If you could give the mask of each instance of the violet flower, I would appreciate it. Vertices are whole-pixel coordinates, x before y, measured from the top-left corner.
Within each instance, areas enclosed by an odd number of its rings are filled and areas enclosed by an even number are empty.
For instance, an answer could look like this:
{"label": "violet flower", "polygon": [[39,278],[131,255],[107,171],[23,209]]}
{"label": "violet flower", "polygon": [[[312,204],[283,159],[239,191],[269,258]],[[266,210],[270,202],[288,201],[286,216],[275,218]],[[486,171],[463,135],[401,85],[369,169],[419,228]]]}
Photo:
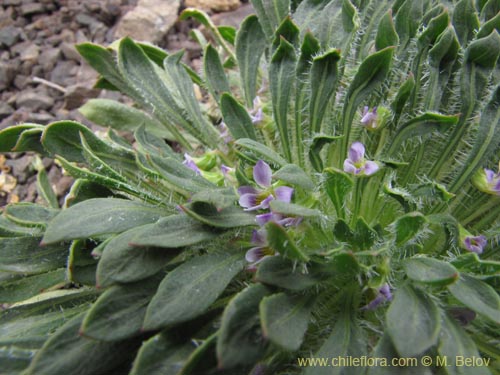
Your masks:
{"label": "violet flower", "polygon": [[275,212],[263,213],[265,214],[256,215],[256,221],[259,226],[263,226],[269,222],[274,222],[280,225],[285,227],[296,226],[302,222],[303,218],[301,217],[286,217],[281,214]]}
{"label": "violet flower", "polygon": [[500,196],[500,164],[499,166],[499,172],[496,173],[492,170],[486,168],[476,173],[473,177],[472,181],[477,188],[481,191],[489,194],[496,195]]}
{"label": "violet flower", "polygon": [[379,168],[378,164],[373,161],[365,160],[364,156],[365,152],[365,146],[360,142],[354,142],[349,149],[348,154],[348,158],[344,162],[344,171],[355,175],[363,176],[369,176],[377,172]]}
{"label": "violet flower", "polygon": [[374,108],[370,111],[368,106],[365,106],[362,115],[361,121],[362,125],[366,127],[368,129],[373,129],[377,128],[377,122],[378,118],[377,111],[377,107],[372,107]]}
{"label": "violet flower", "polygon": [[253,107],[251,111],[249,111],[249,114],[251,118],[251,120],[254,125],[259,123],[262,122],[263,118],[263,112],[261,102],[259,96],[256,96],[253,101]]}
{"label": "violet flower", "polygon": [[363,310],[374,310],[380,306],[383,302],[390,301],[392,300],[392,296],[389,285],[386,282],[378,291],[378,293],[376,297],[369,303],[361,308]]}
{"label": "violet flower", "polygon": [[195,174],[201,175],[201,171],[197,165],[192,157],[186,153],[184,155],[184,159],[185,159],[182,163],[195,172],[197,173]]}
{"label": "violet flower", "polygon": [[271,201],[275,199],[289,203],[291,199],[294,189],[290,187],[284,186],[273,188],[271,184],[272,176],[272,171],[269,165],[262,160],[259,160],[253,169],[253,176],[254,180],[261,189],[257,189],[250,186],[243,186],[238,189],[238,192],[240,196],[239,202],[240,206],[244,208],[245,211],[251,211],[268,208]]}
{"label": "violet flower", "polygon": [[463,241],[463,244],[466,250],[473,252],[477,254],[481,254],[483,252],[484,248],[487,244],[487,239],[484,235],[480,235],[478,236],[466,236]]}
{"label": "violet flower", "polygon": [[246,252],[245,258],[247,262],[251,263],[248,267],[249,270],[256,271],[256,265],[263,261],[266,257],[277,255],[275,251],[268,246],[267,239],[267,232],[263,229],[258,230],[254,230],[252,235],[251,243],[258,246],[253,247]]}

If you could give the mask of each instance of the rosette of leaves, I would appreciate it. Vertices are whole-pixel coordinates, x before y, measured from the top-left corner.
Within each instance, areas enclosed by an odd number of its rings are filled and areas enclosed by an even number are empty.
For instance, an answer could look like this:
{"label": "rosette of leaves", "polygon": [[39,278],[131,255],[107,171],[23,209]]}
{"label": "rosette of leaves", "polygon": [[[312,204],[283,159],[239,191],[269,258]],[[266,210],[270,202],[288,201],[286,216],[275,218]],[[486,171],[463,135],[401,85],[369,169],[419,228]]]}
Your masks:
{"label": "rosette of leaves", "polygon": [[[108,100],[90,100],[80,111],[93,122],[111,128],[106,136],[98,136],[80,124],[65,120],[48,125],[20,124],[0,131],[0,152],[34,152],[54,158],[75,181],[61,208],[42,169],[38,175],[39,192],[48,204],[19,203],[6,206],[0,219],[0,366],[4,373],[49,374],[224,374],[419,373],[478,374],[498,372],[500,308],[499,288],[499,196],[494,169],[500,155],[499,108],[500,3],[496,0],[424,1],[396,0],[252,0],[256,14],[245,19],[239,30],[215,26],[203,12],[188,8],[180,17],[194,17],[206,26],[212,40],[195,31],[194,36],[204,48],[203,73],[194,72],[182,62],[182,53],[168,54],[159,48],[126,38],[107,48],[86,42],[76,48],[101,77],[95,86],[123,92],[137,104],[132,107]],[[244,258],[262,210],[245,210],[238,205],[238,186],[255,186],[251,172],[259,160],[272,168],[273,186],[285,185],[294,189],[292,202],[270,201],[269,208],[273,214],[298,219],[289,227],[272,220],[265,224],[267,247],[274,254],[259,261],[253,274]],[[334,357],[420,358],[424,356],[483,358],[487,366],[406,368],[313,367],[297,358]],[[126,142],[116,131],[134,131],[135,143]],[[193,88],[204,95],[201,103]]]}

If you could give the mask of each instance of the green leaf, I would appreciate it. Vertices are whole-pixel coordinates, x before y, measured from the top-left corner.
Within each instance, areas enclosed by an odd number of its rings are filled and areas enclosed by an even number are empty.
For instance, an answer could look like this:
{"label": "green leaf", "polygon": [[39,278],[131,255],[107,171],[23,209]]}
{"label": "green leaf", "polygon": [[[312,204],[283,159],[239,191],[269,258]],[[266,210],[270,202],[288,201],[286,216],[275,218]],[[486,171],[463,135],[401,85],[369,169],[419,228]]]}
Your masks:
{"label": "green leaf", "polygon": [[167,251],[163,249],[153,248],[140,248],[131,246],[130,242],[138,236],[144,231],[151,229],[152,225],[150,224],[134,228],[114,237],[108,242],[104,244],[104,249],[96,271],[97,287],[105,287],[117,283],[126,283],[133,282],[145,279],[159,272],[170,261],[179,253],[173,250]]}
{"label": "green leaf", "polygon": [[[314,355],[314,357],[323,358],[362,358],[366,353],[367,349],[366,339],[356,318],[357,300],[357,294],[360,292],[351,287],[342,294],[339,304],[341,307],[340,315],[336,317],[334,326],[331,334]],[[341,374],[356,374],[358,369],[340,365],[333,367],[316,367],[310,366],[305,369],[304,375]]]}
{"label": "green leaf", "polygon": [[392,14],[392,10],[390,10],[381,18],[375,39],[375,46],[377,51],[381,50],[387,47],[393,46],[397,46],[399,42],[399,38],[394,25]]}
{"label": "green leaf", "polygon": [[246,263],[241,253],[230,255],[226,253],[217,253],[196,257],[179,266],[169,273],[161,283],[157,292],[149,304],[144,322],[144,329],[149,330],[161,328],[182,322],[188,321],[206,312],[207,308],[214,302],[225,289],[234,276],[240,272]]}
{"label": "green leaf", "polygon": [[12,348],[21,347],[35,349],[39,349],[53,332],[67,321],[77,314],[88,309],[89,305],[96,297],[96,291],[72,289],[74,290],[61,290],[54,292],[48,292],[17,304],[5,310],[0,313],[0,347],[7,348]]}
{"label": "green leaf", "polygon": [[500,261],[488,260],[481,260],[476,253],[468,253],[460,255],[451,262],[453,266],[460,270],[476,274],[475,276],[480,278],[481,277],[495,276],[500,275]]}
{"label": "green leaf", "polygon": [[460,0],[455,6],[453,12],[453,24],[456,31],[461,44],[465,45],[472,40],[480,25],[478,17],[473,0]]}
{"label": "green leaf", "polygon": [[72,319],[57,331],[54,335],[49,338],[40,351],[38,351],[26,373],[30,375],[49,375],[67,373],[76,374],[86,374],[109,373],[114,369],[123,364],[125,358],[133,354],[136,344],[134,341],[122,341],[108,342],[91,340],[78,335],[79,330],[83,317],[83,313]]}
{"label": "green leaf", "polygon": [[393,342],[398,353],[403,357],[412,357],[420,354],[432,346],[435,345],[438,339],[440,330],[440,314],[438,309],[430,297],[424,292],[409,285],[406,285],[398,289],[386,315],[386,322],[387,330]]}
{"label": "green leaf", "polygon": [[70,253],[68,258],[67,273],[68,280],[74,283],[92,286],[96,285],[96,274],[97,260],[91,256],[91,247],[88,246],[90,241],[86,242],[82,240],[77,240],[72,242],[70,249]]}
{"label": "green leaf", "polygon": [[260,23],[255,15],[249,15],[243,22],[240,27],[236,36],[236,55],[246,100],[246,104],[249,109],[253,106],[253,101],[256,95],[257,77],[259,67],[261,58],[267,45],[265,36]]}
{"label": "green leaf", "polygon": [[491,286],[486,283],[468,275],[462,274],[456,282],[448,286],[448,289],[454,297],[466,306],[496,323],[500,325],[500,298],[495,290]]}
{"label": "green leaf", "polygon": [[498,32],[495,29],[491,34],[486,37],[479,39],[475,40],[468,45],[466,52],[466,59],[482,67],[489,68],[495,67],[500,53],[500,37]]}
{"label": "green leaf", "polygon": [[216,101],[220,101],[220,95],[225,92],[229,92],[230,90],[229,83],[220,59],[219,53],[216,50],[210,43],[205,49],[203,63],[205,78],[208,88],[210,92]]}
{"label": "green leaf", "polygon": [[273,178],[279,180],[283,181],[302,188],[305,190],[310,191],[314,190],[315,185],[314,184],[306,172],[301,168],[294,164],[287,164],[277,171],[273,173]]}
{"label": "green leaf", "polygon": [[209,226],[219,228],[233,228],[245,226],[251,226],[256,225],[255,217],[253,214],[243,211],[242,207],[233,206],[218,210],[214,205],[203,202],[194,202],[192,204],[180,207],[187,215],[200,222]]}
{"label": "green leaf", "polygon": [[284,159],[277,153],[259,142],[250,139],[244,138],[240,138],[235,143],[236,145],[251,153],[251,154],[255,160],[261,159],[276,166],[281,167],[289,163]]}
{"label": "green leaf", "polygon": [[159,333],[143,343],[135,359],[130,375],[141,375],[145,374],[152,375],[177,374],[179,373],[190,354],[194,351],[196,347],[194,342],[181,342],[173,335],[169,335],[166,333]]}
{"label": "green leaf", "polygon": [[222,320],[217,342],[217,349],[218,367],[222,369],[229,369],[239,365],[253,364],[257,360],[264,354],[265,350],[263,339],[258,332],[260,328],[259,319],[259,305],[263,298],[272,292],[261,284],[252,284],[234,297],[226,307],[222,316]]}
{"label": "green leaf", "polygon": [[105,127],[110,127],[116,130],[123,131],[129,131],[133,132],[143,125],[145,126],[147,130],[157,136],[169,139],[174,139],[173,135],[159,122],[142,111],[116,101],[108,99],[89,99],[83,106],[78,109],[81,114],[91,121],[98,125]]}
{"label": "green leaf", "polygon": [[313,58],[310,74],[311,89],[309,110],[310,126],[312,134],[321,132],[321,124],[328,104],[335,90],[338,79],[338,69],[337,64],[340,59],[340,50],[333,49]]}
{"label": "green leaf", "polygon": [[307,271],[293,265],[295,261],[278,256],[265,258],[258,266],[256,276],[256,280],[266,284],[277,286],[288,290],[299,291],[312,287],[329,278],[332,276],[332,271],[328,265],[323,265],[313,262],[307,265]]}
{"label": "green leaf", "polygon": [[482,24],[480,29],[479,30],[476,35],[476,38],[479,39],[485,37],[489,35],[495,30],[500,31],[500,13],[496,13],[496,15],[483,24]]}
{"label": "green leaf", "polygon": [[64,208],[71,206],[83,201],[94,198],[102,198],[109,197],[113,196],[113,193],[105,187],[99,184],[90,181],[85,179],[76,179],[73,184],[69,192],[65,198]]}
{"label": "green leaf", "polygon": [[255,127],[246,109],[232,96],[228,92],[221,95],[220,104],[220,108],[224,121],[231,133],[234,139],[247,138],[257,140],[254,128]]}
{"label": "green leaf", "polygon": [[474,175],[479,168],[484,165],[489,158],[497,152],[500,141],[500,85],[497,86],[485,108],[482,109],[479,124],[473,146],[461,170],[449,187],[450,192],[455,193]]}
{"label": "green leaf", "polygon": [[461,366],[457,363],[456,359],[460,357],[465,359],[474,358],[481,358],[480,354],[474,342],[466,331],[461,327],[452,319],[447,316],[443,316],[442,321],[442,327],[439,340],[438,351],[439,354],[445,361],[446,372],[451,375],[485,375],[490,374],[486,366],[475,366],[471,367],[467,366]]}
{"label": "green leaf", "polygon": [[195,137],[199,136],[196,131],[192,123],[184,116],[184,110],[173,96],[172,88],[167,86],[165,79],[160,75],[161,69],[156,66],[149,60],[140,47],[127,37],[121,40],[118,54],[119,56],[118,61],[120,69],[135,92],[141,99],[140,103],[150,110],[158,120],[162,119],[162,122],[181,144],[190,151],[191,147],[176,127],[178,125],[183,127]]}
{"label": "green leaf", "polygon": [[42,134],[42,129],[36,128],[32,129],[26,130],[19,134],[19,137],[15,145],[11,151],[18,152],[33,151],[45,156],[48,154],[42,146],[40,141]]}
{"label": "green leaf", "polygon": [[429,61],[430,65],[436,68],[442,68],[448,63],[453,63],[457,57],[460,49],[460,46],[455,31],[456,30],[449,25],[442,34],[440,34],[433,47],[429,51]]}
{"label": "green leaf", "polygon": [[351,177],[346,173],[342,171],[332,168],[328,168],[324,170],[325,181],[324,182],[327,194],[334,205],[336,213],[339,218],[346,218],[345,203],[348,195],[351,191],[353,187],[354,183]]}
{"label": "green leaf", "polygon": [[179,93],[180,101],[183,105],[185,111],[184,115],[191,119],[190,123],[193,127],[187,129],[191,134],[210,147],[216,147],[219,137],[219,133],[215,128],[206,118],[202,113],[199,101],[196,99],[192,82],[180,61],[184,52],[182,51],[167,57],[164,61],[165,69],[172,78],[173,83]]}
{"label": "green leaf", "polygon": [[368,368],[368,375],[433,375],[432,367],[426,367],[421,364],[419,359],[415,358],[416,362],[416,366],[395,366],[391,366],[392,361],[399,361],[399,358],[405,358],[399,356],[387,332],[385,332],[379,340],[373,351],[373,357],[379,359],[379,365]]}
{"label": "green leaf", "polygon": [[4,215],[10,220],[20,225],[31,227],[42,227],[46,226],[48,222],[58,215],[60,211],[59,209],[50,208],[28,202],[19,203],[8,205],[4,210]]}
{"label": "green leaf", "polygon": [[433,198],[438,199],[444,202],[448,202],[456,195],[448,192],[445,186],[434,181],[430,182],[421,184],[416,187],[412,192],[412,196],[419,196]]}
{"label": "green leaf", "polygon": [[159,218],[167,213],[164,209],[129,200],[113,198],[95,198],[79,203],[64,210],[52,220],[47,228],[42,243],[48,244],[75,239],[84,239],[105,234],[120,233],[132,228],[157,221]]}
{"label": "green leaf", "polygon": [[218,235],[213,229],[205,226],[184,215],[172,215],[167,217],[162,218],[155,223],[145,228],[133,238],[129,242],[130,246],[168,248],[178,248],[192,245],[212,239]]}
{"label": "green leaf", "polygon": [[285,17],[289,14],[290,8],[290,0],[251,0],[253,7],[264,32],[267,38],[267,39],[271,39],[275,36],[275,31],[282,22]]}
{"label": "green leaf", "polygon": [[152,297],[155,293],[161,278],[156,277],[138,282],[112,286],[99,297],[86,314],[79,332],[84,336],[101,341],[114,341],[123,340],[140,334],[143,321],[146,313],[146,309]]}
{"label": "green leaf", "polygon": [[33,237],[14,237],[0,238],[0,247],[2,250],[0,253],[0,271],[4,272],[30,274],[35,274],[54,270],[65,266],[67,260],[68,252],[66,246],[57,245],[40,247],[40,237]]}
{"label": "green leaf", "polygon": [[46,173],[45,169],[40,169],[37,174],[37,190],[40,196],[48,203],[51,208],[59,208],[59,203],[56,195],[50,184],[47,173]]}
{"label": "green leaf", "polygon": [[308,255],[302,252],[294,241],[290,237],[284,228],[278,224],[273,222],[268,222],[265,227],[267,231],[267,237],[268,245],[283,256],[292,260],[298,261],[302,261],[307,262],[309,259]]}
{"label": "green leaf", "polygon": [[38,226],[32,227],[19,224],[13,221],[8,219],[5,215],[0,215],[0,237],[12,237],[35,236],[39,236],[43,235],[44,227],[42,226]]}
{"label": "green leaf", "polygon": [[381,85],[385,80],[390,70],[395,47],[388,47],[376,52],[365,58],[359,67],[357,72],[349,87],[346,97],[346,104],[344,108],[344,114],[342,131],[343,137],[343,146],[341,150],[341,155],[347,155],[347,146],[350,140],[349,137],[351,125],[356,111],[359,105]]}
{"label": "green leaf", "polygon": [[286,216],[303,217],[317,217],[321,215],[321,211],[314,209],[308,208],[297,204],[289,203],[277,200],[274,200],[270,202],[271,211],[282,214]]}
{"label": "green leaf", "polygon": [[302,343],[309,323],[313,300],[309,297],[299,296],[293,297],[283,293],[279,293],[263,298],[259,306],[261,323],[264,337],[268,338],[271,342],[288,351],[297,351],[300,347]]}
{"label": "green leaf", "polygon": [[419,136],[431,135],[432,132],[436,131],[440,131],[442,132],[457,124],[459,120],[459,115],[442,115],[438,113],[427,112],[422,115],[413,118],[400,126],[397,132],[394,136],[386,153],[388,156],[392,156],[396,152],[400,150],[403,142],[412,137]]}
{"label": "green leaf", "polygon": [[117,65],[115,56],[110,49],[91,43],[82,43],[75,46],[77,50],[91,67],[99,73],[110,83],[124,93],[129,95],[134,92],[132,91],[120,72]]}
{"label": "green leaf", "polygon": [[290,147],[289,133],[287,115],[288,117],[289,100],[292,88],[294,75],[296,64],[296,60],[295,51],[293,45],[281,37],[279,46],[274,53],[271,59],[269,70],[269,79],[272,98],[273,110],[274,117],[279,133],[282,149],[286,159],[292,161],[292,151]]}
{"label": "green leaf", "polygon": [[84,147],[81,142],[82,136],[86,141],[89,147],[97,156],[110,165],[122,169],[127,169],[136,171],[136,167],[134,157],[131,151],[110,142],[106,142],[95,135],[90,129],[83,125],[72,121],[59,121],[50,124],[45,128],[42,139],[42,144],[51,154],[59,156],[72,162],[83,163],[87,162],[85,155]]}
{"label": "green leaf", "polygon": [[[400,85],[399,89],[395,98],[391,104],[391,108],[395,115],[397,119],[398,119],[415,86],[415,81],[413,73],[410,72],[406,80]],[[397,123],[397,121],[394,122]]]}
{"label": "green leaf", "polygon": [[0,283],[0,304],[8,304],[18,302],[32,297],[54,287],[59,287],[65,283],[65,274],[66,272],[64,268],[54,270],[36,275],[19,278],[13,281]]}
{"label": "green leaf", "polygon": [[[11,126],[4,129],[0,130],[0,152],[8,152],[15,151],[15,147],[22,133],[26,131],[35,130],[43,130],[43,126],[35,124],[21,124],[19,125]],[[43,149],[42,146],[38,148]]]}
{"label": "green leaf", "polygon": [[401,48],[407,48],[408,43],[416,34],[420,26],[420,22],[424,13],[425,1],[420,1],[406,0],[397,10],[395,20],[395,27],[400,40],[400,44]]}
{"label": "green leaf", "polygon": [[402,216],[395,221],[394,226],[396,236],[395,241],[397,246],[401,246],[411,240],[420,232],[427,221],[424,215],[419,212],[412,212]]}
{"label": "green leaf", "polygon": [[227,41],[229,43],[234,46],[235,45],[236,35],[237,31],[235,27],[230,26],[226,25],[220,25],[222,26],[217,26],[217,28],[223,39]]}
{"label": "green leaf", "polygon": [[446,285],[454,282],[459,278],[459,274],[455,267],[446,262],[431,258],[423,257],[414,257],[404,261],[403,265],[406,273],[409,278],[415,281],[438,286]]}

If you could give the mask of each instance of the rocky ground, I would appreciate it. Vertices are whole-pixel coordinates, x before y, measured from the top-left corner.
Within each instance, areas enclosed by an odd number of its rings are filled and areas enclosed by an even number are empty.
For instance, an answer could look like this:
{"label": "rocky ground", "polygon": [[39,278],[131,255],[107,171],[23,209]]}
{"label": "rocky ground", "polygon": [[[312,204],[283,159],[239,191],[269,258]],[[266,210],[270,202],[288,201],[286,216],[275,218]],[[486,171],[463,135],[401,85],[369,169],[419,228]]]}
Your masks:
{"label": "rocky ground", "polygon": [[[130,35],[135,39],[152,42],[169,51],[186,50],[185,58],[195,69],[200,67],[201,48],[189,38],[189,31],[198,25],[191,21],[176,22],[177,14],[187,6],[200,8],[212,14],[215,24],[238,26],[242,19],[253,11],[246,1],[232,0],[4,0],[0,3],[0,130],[12,125],[28,122],[44,124],[63,119],[77,120],[92,127],[78,112],[77,108],[90,98],[103,97],[123,100],[118,93],[96,90],[91,88],[97,77],[96,73],[84,63],[74,48],[75,44],[88,41],[106,46],[121,36]],[[0,207],[11,202],[24,201],[34,202],[38,199],[34,164],[36,155],[8,153],[0,156]],[[48,159],[42,160],[57,195],[62,199],[71,185],[71,177],[63,175],[59,167]]]}

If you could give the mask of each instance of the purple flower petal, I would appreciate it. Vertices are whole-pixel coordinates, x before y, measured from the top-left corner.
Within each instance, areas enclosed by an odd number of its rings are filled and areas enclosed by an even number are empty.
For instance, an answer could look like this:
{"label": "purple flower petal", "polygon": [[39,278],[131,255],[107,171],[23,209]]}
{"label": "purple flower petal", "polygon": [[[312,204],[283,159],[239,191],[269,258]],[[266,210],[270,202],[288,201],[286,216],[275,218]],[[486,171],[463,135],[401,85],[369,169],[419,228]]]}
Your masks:
{"label": "purple flower petal", "polygon": [[359,171],[350,159],[345,159],[343,167],[343,170],[348,173],[354,174],[358,174],[359,172]]}
{"label": "purple flower petal", "polygon": [[493,181],[495,175],[493,171],[488,169],[484,169],[484,171],[486,175],[487,182],[490,183]]}
{"label": "purple flower petal", "polygon": [[386,300],[390,301],[392,300],[392,296],[389,285],[386,283],[379,289],[379,293],[380,293],[384,296]]}
{"label": "purple flower petal", "polygon": [[256,247],[249,249],[246,253],[245,258],[247,262],[252,263],[256,262],[260,260],[265,256],[263,247]]}
{"label": "purple flower petal", "polygon": [[360,309],[365,310],[375,310],[379,305],[385,301],[385,297],[381,294],[379,294],[378,296],[369,303]]}
{"label": "purple flower petal", "polygon": [[285,186],[281,186],[277,188],[276,187],[275,192],[277,200],[289,203],[291,202],[291,198],[293,194],[294,190],[293,188]]}
{"label": "purple flower petal", "polygon": [[[241,197],[240,198],[240,204],[243,208],[244,207],[244,211],[253,211],[261,209],[268,209],[269,207],[269,203],[275,198],[271,195],[268,196],[268,197],[261,201],[261,203],[257,205],[257,200],[257,196],[253,195],[256,197],[256,200],[253,206],[248,206],[244,206],[241,204],[241,200],[245,195]],[[247,204],[247,201],[242,202]],[[254,194],[250,194],[248,195],[252,195]]]}
{"label": "purple flower petal", "polygon": [[377,113],[376,107],[374,107],[372,111],[368,111],[368,107],[365,107],[362,118],[361,119],[361,123],[365,126],[369,128],[375,128],[377,119],[378,118]]}
{"label": "purple flower petal", "polygon": [[262,108],[259,108],[255,114],[256,115],[251,115],[250,113],[250,117],[253,124],[259,124],[263,119],[263,113]]}
{"label": "purple flower petal", "polygon": [[239,196],[246,194],[253,194],[257,195],[258,193],[258,191],[254,188],[250,186],[242,186],[237,189]]}
{"label": "purple flower petal", "polygon": [[256,206],[257,204],[257,196],[256,194],[248,193],[249,194],[244,194],[240,196],[239,203],[240,206],[246,209],[250,209]]}
{"label": "purple flower petal", "polygon": [[262,230],[254,230],[253,229],[251,242],[254,244],[261,246],[263,246],[267,244],[267,233],[265,230],[261,229]]}
{"label": "purple flower petal", "polygon": [[272,221],[276,221],[275,215],[277,215],[278,214],[270,213],[266,213],[264,214],[256,215],[256,221],[259,226],[264,226],[267,222]]}
{"label": "purple flower petal", "polygon": [[254,180],[256,183],[262,187],[270,187],[271,185],[272,171],[269,165],[265,162],[263,160],[259,160],[256,164],[253,170],[253,174]]}
{"label": "purple flower petal", "polygon": [[372,175],[373,174],[378,171],[379,167],[377,163],[373,161],[367,161],[365,162],[364,171],[366,176]]}
{"label": "purple flower petal", "polygon": [[483,252],[484,248],[487,244],[487,240],[485,236],[481,235],[479,236],[469,236],[465,237],[464,242],[465,248],[470,251],[475,253],[480,254]]}
{"label": "purple flower petal", "polygon": [[353,163],[357,163],[363,160],[365,151],[365,149],[364,145],[360,142],[354,142],[351,146],[348,152],[349,158],[352,162]]}

